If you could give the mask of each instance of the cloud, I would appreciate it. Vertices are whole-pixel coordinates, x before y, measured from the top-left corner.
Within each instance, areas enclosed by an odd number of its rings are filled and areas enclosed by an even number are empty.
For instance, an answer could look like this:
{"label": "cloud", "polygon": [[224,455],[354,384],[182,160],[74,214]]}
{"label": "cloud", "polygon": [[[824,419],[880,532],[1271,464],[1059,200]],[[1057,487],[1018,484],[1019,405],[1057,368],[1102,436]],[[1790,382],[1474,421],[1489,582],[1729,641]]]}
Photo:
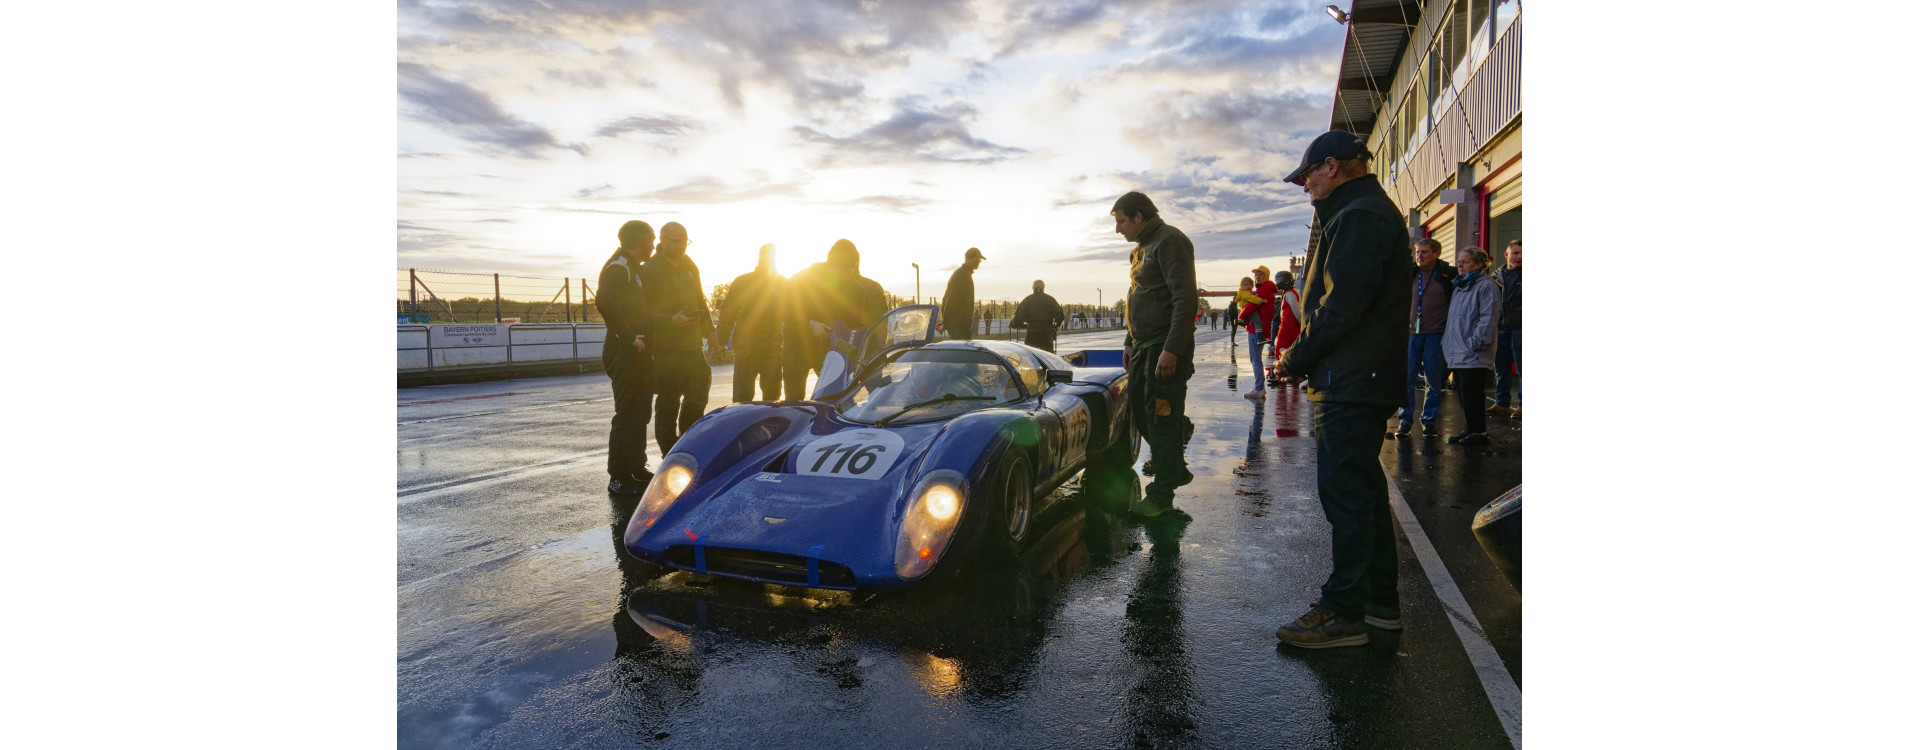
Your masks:
{"label": "cloud", "polygon": [[848,201],[838,202],[847,205],[871,206],[897,212],[912,212],[931,203],[929,199],[911,196],[889,195],[868,195]]}
{"label": "cloud", "polygon": [[399,96],[414,107],[413,115],[420,120],[436,124],[456,136],[491,150],[532,157],[549,148],[563,148],[551,132],[504,111],[485,93],[473,87],[443,78],[430,68],[416,63],[399,62]]}
{"label": "cloud", "polygon": [[800,182],[773,183],[743,187],[735,187],[717,178],[711,177],[701,177],[667,188],[621,199],[646,204],[714,204],[739,202],[774,196],[801,197]]}
{"label": "cloud", "polygon": [[650,135],[675,136],[684,134],[687,130],[696,130],[702,127],[698,121],[678,116],[632,116],[603,125],[594,135],[600,137],[611,138],[634,132]]}
{"label": "cloud", "polygon": [[968,127],[978,111],[966,102],[952,101],[938,107],[926,108],[914,97],[896,103],[895,114],[886,120],[846,136],[834,136],[806,126],[795,126],[792,130],[805,142],[830,148],[819,160],[823,166],[848,161],[887,164],[920,161],[984,164],[998,162],[1026,153],[1025,149],[996,144],[972,135]]}

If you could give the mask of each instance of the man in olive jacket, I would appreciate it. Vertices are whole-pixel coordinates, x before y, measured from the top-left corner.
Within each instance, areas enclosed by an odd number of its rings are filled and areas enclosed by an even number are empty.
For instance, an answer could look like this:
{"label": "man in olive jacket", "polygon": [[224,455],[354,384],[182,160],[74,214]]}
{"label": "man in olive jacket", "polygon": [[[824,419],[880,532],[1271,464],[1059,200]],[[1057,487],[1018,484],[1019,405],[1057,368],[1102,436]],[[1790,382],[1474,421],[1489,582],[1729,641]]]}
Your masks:
{"label": "man in olive jacket", "polygon": [[[702,340],[712,338],[713,324],[697,266],[686,252],[690,241],[685,228],[675,221],[662,225],[657,254],[640,268],[640,276],[649,294],[649,305],[657,322],[648,342],[654,353],[655,437],[662,452],[670,452],[680,436],[704,414],[711,386],[711,369],[702,353]],[[718,341],[710,341],[711,348],[718,350]]]}
{"label": "man in olive jacket", "polygon": [[1332,530],[1333,569],[1317,600],[1306,613],[1277,631],[1281,642],[1308,648],[1365,645],[1368,625],[1395,631],[1401,627],[1397,589],[1397,552],[1385,474],[1378,459],[1385,433],[1382,424],[1405,399],[1412,265],[1407,262],[1408,238],[1404,218],[1368,169],[1371,156],[1360,137],[1335,129],[1313,140],[1288,182],[1303,185],[1310,195],[1322,236],[1308,257],[1302,297],[1304,325],[1301,335],[1276,366],[1279,377],[1305,377],[1307,398],[1314,405],[1313,430],[1317,460],[1317,491]]}
{"label": "man in olive jacket", "polygon": [[1136,190],[1119,197],[1110,213],[1116,221],[1116,232],[1137,245],[1130,253],[1130,283],[1125,311],[1127,334],[1123,350],[1129,373],[1131,414],[1151,449],[1150,465],[1154,478],[1131,513],[1141,517],[1154,517],[1170,509],[1175,489],[1193,480],[1184,456],[1188,420],[1184,413],[1187,385],[1193,373],[1194,337],[1197,324],[1198,286],[1195,280],[1194,245],[1186,235],[1160,218],[1151,199]]}
{"label": "man in olive jacket", "polygon": [[1019,304],[1010,323],[1014,327],[1026,327],[1025,344],[1051,352],[1055,350],[1056,336],[1060,325],[1066,321],[1066,315],[1056,299],[1044,292],[1045,284],[1043,280],[1034,280],[1033,293]]}

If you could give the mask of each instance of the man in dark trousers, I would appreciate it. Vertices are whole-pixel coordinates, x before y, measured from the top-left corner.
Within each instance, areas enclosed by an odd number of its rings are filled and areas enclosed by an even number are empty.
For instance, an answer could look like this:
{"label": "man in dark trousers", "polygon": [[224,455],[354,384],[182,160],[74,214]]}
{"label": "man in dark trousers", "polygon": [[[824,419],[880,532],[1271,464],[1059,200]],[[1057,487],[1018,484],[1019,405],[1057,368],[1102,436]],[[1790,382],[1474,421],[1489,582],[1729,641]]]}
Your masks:
{"label": "man in dark trousers", "polygon": [[1512,240],[1505,250],[1506,265],[1499,273],[1502,290],[1502,304],[1497,336],[1495,404],[1486,410],[1488,414],[1508,416],[1519,420],[1521,341],[1521,285],[1522,245],[1520,240]]}
{"label": "man in dark trousers", "polygon": [[[1401,410],[1396,438],[1410,436],[1415,413],[1420,412],[1424,438],[1439,438],[1436,422],[1449,367],[1441,344],[1446,330],[1454,280],[1460,275],[1452,265],[1439,259],[1440,243],[1429,237],[1414,242],[1414,267],[1409,316],[1410,333],[1407,354],[1406,400]],[[1416,377],[1424,369],[1427,384],[1424,412],[1421,411],[1415,386]]]}
{"label": "man in dark trousers", "polygon": [[1130,283],[1125,310],[1127,333],[1123,351],[1129,374],[1132,417],[1151,449],[1150,467],[1154,478],[1131,513],[1148,519],[1171,510],[1174,490],[1193,480],[1183,455],[1189,422],[1184,413],[1187,385],[1193,373],[1194,338],[1197,325],[1198,289],[1195,277],[1193,244],[1183,232],[1163,222],[1150,198],[1137,191],[1120,196],[1110,212],[1116,223],[1115,231],[1136,244],[1130,254]]}
{"label": "man in dark trousers", "polygon": [[723,343],[730,342],[735,355],[733,398],[735,403],[753,400],[756,377],[765,401],[780,401],[782,388],[782,358],[781,333],[786,281],[775,269],[773,244],[760,247],[759,263],[754,271],[735,278],[729,287],[715,335]]}
{"label": "man in dark trousers", "polygon": [[[690,242],[685,228],[675,221],[661,227],[657,254],[641,267],[641,275],[655,320],[649,344],[654,353],[655,437],[662,453],[670,452],[678,439],[705,411],[711,385],[711,369],[702,353],[701,340],[711,338],[713,324],[696,265],[686,252]],[[718,340],[708,342],[717,350]]]}
{"label": "man in dark trousers", "polygon": [[1043,280],[1034,280],[1033,293],[1018,305],[1010,324],[1015,327],[1027,327],[1025,344],[1051,352],[1055,350],[1055,343],[1058,327],[1067,320],[1064,311],[1055,299],[1044,292],[1045,284]]}
{"label": "man in dark trousers", "polygon": [[1318,495],[1332,530],[1332,572],[1308,611],[1276,631],[1282,643],[1309,648],[1363,645],[1368,642],[1367,625],[1393,631],[1401,628],[1397,587],[1397,550],[1385,476],[1379,457],[1385,432],[1381,425],[1405,400],[1410,290],[1414,265],[1408,262],[1405,219],[1368,169],[1371,157],[1360,136],[1334,129],[1316,138],[1308,147],[1298,168],[1286,178],[1309,192],[1322,235],[1306,264],[1302,303],[1304,326],[1300,336],[1275,367],[1279,378],[1305,377],[1307,398],[1312,404]]}
{"label": "man in dark trousers", "polygon": [[620,246],[601,268],[595,305],[606,325],[601,358],[614,390],[614,410],[609,437],[608,492],[620,495],[642,494],[653,475],[647,468],[645,433],[649,417],[651,354],[646,345],[653,321],[647,294],[638,274],[639,267],[652,256],[656,237],[650,225],[642,221],[628,221],[618,231]]}
{"label": "man in dark trousers", "polygon": [[941,319],[935,329],[944,330],[951,339],[970,339],[974,337],[973,310],[976,298],[973,278],[973,274],[985,257],[978,248],[968,248],[963,262],[951,275],[942,300]]}

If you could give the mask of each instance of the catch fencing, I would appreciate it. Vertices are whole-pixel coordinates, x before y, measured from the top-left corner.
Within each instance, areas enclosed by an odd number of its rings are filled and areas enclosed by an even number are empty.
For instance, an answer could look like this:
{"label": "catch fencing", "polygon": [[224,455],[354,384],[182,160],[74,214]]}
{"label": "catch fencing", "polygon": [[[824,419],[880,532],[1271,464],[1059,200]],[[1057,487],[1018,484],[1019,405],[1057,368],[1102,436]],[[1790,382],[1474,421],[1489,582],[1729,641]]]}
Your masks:
{"label": "catch fencing", "polygon": [[397,272],[396,295],[397,316],[401,324],[512,323],[574,323],[601,322],[592,306],[594,291],[588,278],[568,278],[401,268]]}

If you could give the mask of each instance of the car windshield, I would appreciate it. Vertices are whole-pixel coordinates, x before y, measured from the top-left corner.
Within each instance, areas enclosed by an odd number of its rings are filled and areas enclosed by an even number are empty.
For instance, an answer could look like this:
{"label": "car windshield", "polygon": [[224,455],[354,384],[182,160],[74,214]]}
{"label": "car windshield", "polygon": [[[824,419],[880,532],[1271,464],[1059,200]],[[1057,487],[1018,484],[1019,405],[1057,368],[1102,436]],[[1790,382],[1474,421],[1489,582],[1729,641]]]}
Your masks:
{"label": "car windshield", "polygon": [[836,408],[847,419],[863,422],[915,423],[945,419],[990,406],[1019,402],[1023,397],[1018,385],[1003,363],[991,353],[972,349],[911,349],[869,367],[855,386],[837,401]]}

